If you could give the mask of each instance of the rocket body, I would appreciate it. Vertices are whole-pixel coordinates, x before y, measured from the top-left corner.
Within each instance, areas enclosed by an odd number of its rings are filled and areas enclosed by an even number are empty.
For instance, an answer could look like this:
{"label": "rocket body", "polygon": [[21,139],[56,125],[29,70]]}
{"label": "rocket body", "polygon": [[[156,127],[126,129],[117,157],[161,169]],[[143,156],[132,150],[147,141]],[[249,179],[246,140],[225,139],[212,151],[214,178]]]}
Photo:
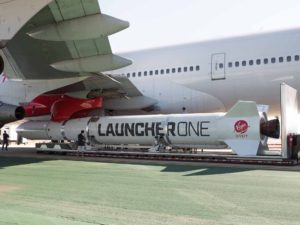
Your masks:
{"label": "rocket body", "polygon": [[258,149],[262,139],[262,135],[260,130],[262,118],[259,114],[255,102],[239,102],[227,113],[193,114],[148,115],[130,116],[114,116],[95,118],[86,118],[70,120],[60,123],[41,121],[30,121],[22,125],[17,129],[20,135],[29,139],[71,140],[77,140],[77,137],[81,130],[84,130],[89,140],[103,144],[130,144],[153,145],[157,139],[162,139],[168,146],[179,147],[208,148],[223,148],[227,146],[231,147],[235,152],[241,155],[256,155]]}

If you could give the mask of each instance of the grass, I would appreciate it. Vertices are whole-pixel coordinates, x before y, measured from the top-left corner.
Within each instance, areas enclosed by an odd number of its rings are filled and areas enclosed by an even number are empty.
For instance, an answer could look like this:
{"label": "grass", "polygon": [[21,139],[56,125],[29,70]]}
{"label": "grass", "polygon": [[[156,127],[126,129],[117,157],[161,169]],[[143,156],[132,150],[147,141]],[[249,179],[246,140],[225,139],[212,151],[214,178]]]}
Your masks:
{"label": "grass", "polygon": [[197,225],[202,224],[299,224],[300,218],[300,174],[296,172],[259,170],[235,168],[220,168],[197,166],[190,166],[168,165],[164,166],[152,165],[140,165],[54,160],[46,161],[36,159],[0,158],[0,225],[72,225],[89,225],[93,224],[108,225],[185,224]]}

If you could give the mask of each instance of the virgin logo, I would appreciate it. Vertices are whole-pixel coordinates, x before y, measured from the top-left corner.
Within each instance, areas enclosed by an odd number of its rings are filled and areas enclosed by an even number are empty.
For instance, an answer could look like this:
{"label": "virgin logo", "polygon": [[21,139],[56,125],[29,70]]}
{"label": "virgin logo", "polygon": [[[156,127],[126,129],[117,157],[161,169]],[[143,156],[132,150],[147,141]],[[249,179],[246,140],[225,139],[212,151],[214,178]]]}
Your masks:
{"label": "virgin logo", "polygon": [[235,132],[238,134],[243,134],[247,132],[249,127],[248,123],[244,120],[240,120],[236,122],[234,126]]}

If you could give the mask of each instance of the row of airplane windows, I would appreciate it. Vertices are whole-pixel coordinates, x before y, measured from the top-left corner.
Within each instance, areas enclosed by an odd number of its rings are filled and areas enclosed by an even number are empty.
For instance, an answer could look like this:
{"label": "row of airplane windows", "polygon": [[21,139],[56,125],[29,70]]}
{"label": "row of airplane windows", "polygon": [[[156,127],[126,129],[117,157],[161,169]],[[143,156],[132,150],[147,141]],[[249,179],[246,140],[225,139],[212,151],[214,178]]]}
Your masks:
{"label": "row of airplane windows", "polygon": [[[280,57],[276,58],[276,57],[260,59],[246,61],[246,60],[243,61],[229,62],[228,65],[229,68],[243,66],[244,67],[248,65],[250,66],[259,65],[265,64],[265,65],[270,63],[273,64],[277,63],[277,62],[281,63],[288,62],[296,61],[300,61],[300,56],[298,55],[294,55],[296,56],[291,57],[293,56]],[[222,69],[224,68],[224,64],[220,63],[222,64],[219,64],[219,68]]]}
{"label": "row of airplane windows", "polygon": [[[244,67],[248,65],[251,66],[258,65],[267,64],[271,63],[274,64],[278,62],[280,63],[289,62],[296,61],[300,61],[300,57],[299,55],[295,55],[294,57],[290,56],[284,57],[280,57],[276,58],[276,57],[260,59],[245,61],[247,60],[241,61],[229,62],[228,64],[228,68],[238,67],[242,66]],[[157,75],[170,74],[175,73],[200,71],[200,67],[198,64],[197,66],[181,67],[169,69],[152,70],[148,71],[140,72],[135,72],[124,74],[121,75],[126,76],[129,77],[127,78],[134,77],[150,76]],[[221,70],[222,69],[224,68],[224,64],[219,62],[218,66]]]}
{"label": "row of airplane windows", "polygon": [[[152,70],[148,71],[140,72],[127,73],[127,76],[128,78],[133,77],[133,78],[135,77],[150,76],[157,75],[162,74],[160,75],[166,74],[179,73],[184,72],[188,72],[188,71],[192,72],[196,71],[200,71],[200,67],[198,64],[197,66],[181,67],[169,69]],[[125,74],[122,75],[125,76]]]}

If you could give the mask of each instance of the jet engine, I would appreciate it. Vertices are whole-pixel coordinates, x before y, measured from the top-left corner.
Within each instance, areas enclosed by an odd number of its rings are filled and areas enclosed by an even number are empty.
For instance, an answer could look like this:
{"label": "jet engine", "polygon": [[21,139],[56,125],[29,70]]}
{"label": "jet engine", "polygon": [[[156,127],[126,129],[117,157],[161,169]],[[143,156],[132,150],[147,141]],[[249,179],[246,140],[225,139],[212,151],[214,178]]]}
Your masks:
{"label": "jet engine", "polygon": [[1,103],[3,104],[0,104],[0,129],[4,124],[8,123],[23,119],[25,115],[25,111],[23,107],[11,105],[5,104]]}

